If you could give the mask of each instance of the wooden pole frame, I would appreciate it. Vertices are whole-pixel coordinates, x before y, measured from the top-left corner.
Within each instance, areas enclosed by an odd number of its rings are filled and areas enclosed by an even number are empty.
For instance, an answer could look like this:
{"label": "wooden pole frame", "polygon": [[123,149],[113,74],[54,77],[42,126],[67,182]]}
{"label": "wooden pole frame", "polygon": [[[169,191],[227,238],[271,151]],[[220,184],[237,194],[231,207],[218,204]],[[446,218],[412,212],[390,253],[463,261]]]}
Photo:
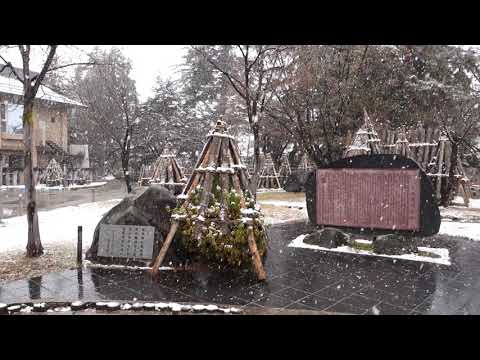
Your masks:
{"label": "wooden pole frame", "polygon": [[[279,176],[275,168],[275,165],[272,160],[270,154],[265,155],[265,156],[262,168],[262,171],[257,184],[257,188],[262,188],[262,184],[264,188],[273,188],[273,182],[275,182],[280,190],[282,187],[279,180]],[[273,171],[273,176],[272,174]]]}
{"label": "wooden pole frame", "polygon": [[[213,193],[212,189],[214,176],[218,175],[222,194],[220,201],[222,209],[219,224],[225,224],[224,216],[226,211],[226,205],[223,196],[223,190],[228,190],[230,181],[227,177],[231,177],[233,187],[240,197],[240,208],[245,210],[246,206],[244,191],[250,193],[248,186],[248,177],[246,173],[247,169],[241,162],[237,146],[232,137],[226,133],[225,124],[219,120],[213,132],[208,135],[208,139],[197,162],[194,170],[183,191],[178,197],[184,201],[179,209],[185,209],[190,202],[192,192],[199,184],[203,184],[199,209],[192,237],[198,241],[202,234],[201,229],[203,225],[204,215],[209,203],[210,197]],[[247,239],[254,269],[259,280],[263,281],[267,278],[256,243],[253,226],[255,218],[247,218]],[[151,275],[156,276],[170,246],[179,227],[182,217],[173,215],[169,232],[151,268]]]}

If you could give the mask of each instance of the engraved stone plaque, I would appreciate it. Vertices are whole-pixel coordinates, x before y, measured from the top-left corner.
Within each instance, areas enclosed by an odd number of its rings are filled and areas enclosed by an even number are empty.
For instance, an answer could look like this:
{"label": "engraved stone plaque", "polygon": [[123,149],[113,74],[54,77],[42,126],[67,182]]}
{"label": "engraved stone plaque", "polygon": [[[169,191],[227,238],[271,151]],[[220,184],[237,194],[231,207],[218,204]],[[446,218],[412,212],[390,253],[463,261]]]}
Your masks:
{"label": "engraved stone plaque", "polygon": [[317,169],[317,224],[322,225],[344,226],[348,227],[407,230],[420,230],[420,174],[418,169],[345,169]]}
{"label": "engraved stone plaque", "polygon": [[152,259],[153,253],[154,231],[154,227],[150,226],[116,225],[111,225],[101,224],[100,229],[98,251],[98,256],[103,257],[110,257],[136,259]]}

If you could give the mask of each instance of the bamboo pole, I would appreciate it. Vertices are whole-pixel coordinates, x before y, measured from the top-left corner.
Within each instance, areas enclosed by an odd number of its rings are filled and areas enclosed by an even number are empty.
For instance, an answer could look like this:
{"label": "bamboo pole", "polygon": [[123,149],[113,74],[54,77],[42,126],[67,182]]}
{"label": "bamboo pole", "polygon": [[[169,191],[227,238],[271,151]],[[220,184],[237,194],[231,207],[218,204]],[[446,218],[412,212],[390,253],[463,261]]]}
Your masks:
{"label": "bamboo pole", "polygon": [[241,208],[244,208],[245,206],[245,199],[243,193],[243,192],[241,189],[238,177],[237,178],[236,174],[232,174],[232,179],[235,191],[239,193],[240,199],[240,204]]}
{"label": "bamboo pole", "polygon": [[261,188],[262,179],[264,178],[265,168],[265,163],[262,167],[262,171],[260,176],[259,179],[257,186],[257,188]]}
{"label": "bamboo pole", "polygon": [[444,156],[445,142],[446,141],[441,138],[439,140],[439,149],[438,166],[438,170],[437,168],[438,174],[436,184],[436,194],[437,200],[439,200],[441,196],[441,189],[442,177],[441,179],[443,163]]}
{"label": "bamboo pole", "polygon": [[[213,137],[209,137],[195,166],[191,176],[190,177],[185,187],[183,194],[184,194],[188,195],[191,191],[191,189],[195,187],[198,184],[199,176],[198,172],[195,172],[196,169],[202,165],[207,157],[208,153],[210,150],[210,145],[212,141]],[[194,187],[192,185],[195,183]]]}
{"label": "bamboo pole", "polygon": [[281,188],[280,181],[279,183],[278,175],[275,168],[274,164],[272,162],[272,166],[275,177],[275,179],[277,183],[279,189]]}
{"label": "bamboo pole", "polygon": [[[425,150],[428,147],[424,146],[420,146],[418,149],[417,154],[417,156],[415,160],[420,164],[422,163]],[[426,138],[425,130],[423,127],[418,129],[419,134],[418,138],[418,142],[420,143],[424,143],[426,142],[425,138]]]}
{"label": "bamboo pole", "polygon": [[[430,161],[430,154],[432,151],[431,146],[426,146],[425,149],[424,156],[422,160],[422,168],[425,169],[427,168],[428,164]],[[428,143],[430,144],[432,140],[432,129],[430,126],[427,130],[426,135],[426,143]]]}
{"label": "bamboo pole", "polygon": [[165,240],[162,245],[162,247],[152,267],[151,272],[152,275],[156,276],[163,261],[167,252],[167,251],[171,244],[179,225],[178,221],[174,220],[172,224],[168,234]]}
{"label": "bamboo pole", "polygon": [[465,186],[461,179],[459,182],[459,189],[463,198],[464,202],[464,204],[467,208],[469,205],[469,199],[467,194],[465,190]]}
{"label": "bamboo pole", "polygon": [[[230,139],[229,138],[227,151],[230,151],[230,148],[233,156],[233,160],[234,164],[239,165],[243,164],[242,163],[239,151],[237,144]],[[246,189],[251,193],[250,188],[250,182],[247,169],[239,169],[240,179],[243,186]],[[229,162],[229,166],[231,166],[231,162],[232,158],[228,157]]]}
{"label": "bamboo pole", "polygon": [[[394,131],[388,131],[388,136],[389,136],[388,140],[388,144],[391,145],[394,145],[395,143],[395,135],[396,135]],[[393,154],[395,151],[393,146],[392,147],[388,147],[388,152],[389,154]]]}
{"label": "bamboo pole", "polygon": [[[202,221],[198,220],[199,218],[204,216],[206,209],[208,206],[211,194],[213,179],[213,175],[211,172],[207,172],[204,179],[199,211],[193,234],[193,238],[199,239],[201,232]],[[221,149],[222,138],[218,137],[214,137],[211,146],[212,149],[205,161],[208,166],[212,166],[216,168]]]}
{"label": "bamboo pole", "polygon": [[470,186],[470,182],[467,178],[466,182],[463,178],[466,178],[466,174],[464,170],[463,165],[460,158],[459,157],[457,164],[457,169],[459,174],[463,176],[460,180],[460,183],[462,187],[464,194],[464,202],[465,206],[469,206],[471,195],[472,197]]}
{"label": "bamboo pole", "polygon": [[254,266],[255,271],[259,280],[263,281],[267,279],[266,273],[263,267],[260,256],[258,252],[258,248],[257,248],[254,236],[253,226],[249,225],[251,226],[248,226],[248,243],[252,258],[252,262]]}

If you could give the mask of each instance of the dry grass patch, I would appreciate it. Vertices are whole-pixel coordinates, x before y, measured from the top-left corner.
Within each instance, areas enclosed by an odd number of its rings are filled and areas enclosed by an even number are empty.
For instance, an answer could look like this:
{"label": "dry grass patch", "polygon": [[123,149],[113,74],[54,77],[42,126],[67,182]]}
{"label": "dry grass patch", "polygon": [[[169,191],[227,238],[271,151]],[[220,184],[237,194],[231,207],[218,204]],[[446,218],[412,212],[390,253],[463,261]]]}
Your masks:
{"label": "dry grass patch", "polygon": [[75,248],[71,246],[54,245],[56,246],[45,246],[43,255],[37,258],[29,258],[25,256],[26,251],[15,251],[2,253],[0,257],[0,283],[38,276],[48,273],[65,270],[76,266],[76,257]]}

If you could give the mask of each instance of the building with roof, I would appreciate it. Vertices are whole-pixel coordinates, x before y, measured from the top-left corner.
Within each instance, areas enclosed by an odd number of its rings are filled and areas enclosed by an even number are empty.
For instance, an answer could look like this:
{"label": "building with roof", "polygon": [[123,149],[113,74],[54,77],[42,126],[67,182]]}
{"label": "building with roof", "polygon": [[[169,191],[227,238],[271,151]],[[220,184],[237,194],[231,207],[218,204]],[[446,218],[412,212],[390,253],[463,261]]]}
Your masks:
{"label": "building with roof", "polygon": [[[76,147],[72,148],[68,143],[68,125],[75,112],[87,106],[60,94],[43,85],[38,88],[34,110],[34,125],[33,134],[37,148],[37,158],[33,160],[36,164],[37,175],[41,174],[46,168],[51,159],[55,159],[63,167],[67,177],[74,178],[79,166],[84,174],[88,166],[88,146],[81,146],[81,151]],[[7,67],[0,74],[0,185],[19,185],[24,184],[23,171],[23,154],[24,150],[23,139],[23,85]],[[16,69],[18,73],[22,73],[21,69]],[[32,72],[31,76],[36,75]]]}

